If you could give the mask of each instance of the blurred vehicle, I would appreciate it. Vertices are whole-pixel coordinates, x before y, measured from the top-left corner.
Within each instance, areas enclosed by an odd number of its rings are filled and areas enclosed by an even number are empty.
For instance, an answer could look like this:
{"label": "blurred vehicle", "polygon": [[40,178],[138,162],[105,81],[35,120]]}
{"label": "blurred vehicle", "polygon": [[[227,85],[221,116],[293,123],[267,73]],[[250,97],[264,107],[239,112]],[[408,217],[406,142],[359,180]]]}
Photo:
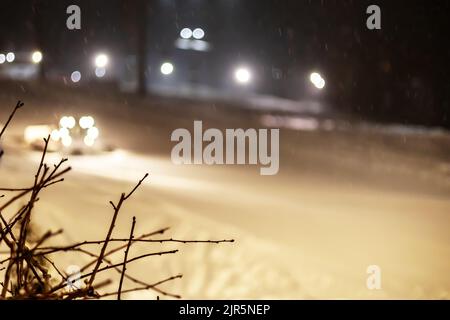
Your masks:
{"label": "blurred vehicle", "polygon": [[40,66],[43,56],[40,51],[26,51],[16,52],[11,51],[7,52],[0,52],[0,78],[16,80],[27,80],[37,78],[39,74]]}
{"label": "blurred vehicle", "polygon": [[42,150],[45,146],[43,138],[50,137],[47,149],[51,152],[61,152],[73,154],[80,154],[93,153],[106,150],[98,140],[100,133],[92,116],[83,116],[78,119],[72,116],[63,116],[60,120],[58,124],[48,125],[35,125],[26,127],[24,134],[24,142],[31,148],[37,150]]}

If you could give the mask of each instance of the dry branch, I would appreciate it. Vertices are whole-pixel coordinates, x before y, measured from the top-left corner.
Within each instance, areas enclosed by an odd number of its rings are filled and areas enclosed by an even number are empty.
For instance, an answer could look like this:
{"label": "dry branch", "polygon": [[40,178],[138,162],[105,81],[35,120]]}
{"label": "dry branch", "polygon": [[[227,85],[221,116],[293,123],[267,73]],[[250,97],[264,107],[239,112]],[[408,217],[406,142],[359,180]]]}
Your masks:
{"label": "dry branch", "polygon": [[133,238],[134,234],[134,230],[136,222],[136,218],[134,217],[133,216],[132,226],[131,228],[129,240],[125,251],[123,265],[122,271],[119,284],[118,293],[118,300],[120,300],[124,276],[125,276],[126,269],[126,265],[129,251]]}
{"label": "dry branch", "polygon": [[[234,242],[234,239],[224,240],[195,240],[168,238],[155,239],[151,237],[164,234],[169,228],[163,228],[134,238],[136,219],[133,217],[129,238],[112,238],[118,216],[124,204],[136,191],[148,176],[148,173],[136,184],[128,194],[122,193],[117,203],[110,202],[114,210],[107,234],[103,239],[79,242],[63,246],[42,246],[48,240],[63,233],[63,229],[55,232],[47,231],[35,240],[30,237],[32,216],[35,206],[38,202],[41,191],[64,181],[64,175],[72,169],[63,165],[68,161],[64,158],[52,168],[45,162],[49,138],[44,138],[44,149],[34,177],[34,181],[32,187],[0,187],[0,191],[15,194],[8,198],[0,194],[0,199],[6,198],[5,202],[0,204],[0,249],[2,245],[7,250],[0,250],[0,254],[6,253],[7,257],[0,261],[0,272],[4,273],[1,283],[0,299],[97,299],[117,295],[118,300],[126,293],[144,290],[152,290],[164,296],[181,299],[180,295],[169,293],[158,286],[182,277],[181,274],[152,283],[147,283],[128,274],[127,269],[128,264],[150,257],[174,254],[179,250],[161,250],[143,254],[129,259],[129,254],[131,246],[136,243],[148,243],[217,244]],[[85,285],[79,288],[68,287],[72,276],[63,272],[61,267],[56,264],[51,256],[59,254],[69,252],[87,255],[94,258],[80,269],[81,276],[76,280],[86,279]],[[101,282],[96,281],[96,276],[100,273],[106,273],[110,270],[114,270],[121,275],[117,291],[101,294],[98,290],[112,283],[111,278]],[[24,200],[25,204],[15,211],[9,221],[3,216],[3,212],[10,209],[14,203]],[[0,133],[0,139],[16,113],[24,104],[19,100]],[[123,262],[115,263],[107,257],[124,249]],[[85,248],[90,245],[102,245],[98,255]],[[125,279],[140,286],[132,288],[125,288]],[[62,280],[55,283],[49,268],[55,272]],[[122,243],[115,248],[107,249],[113,243]],[[0,157],[4,152],[0,149]]]}

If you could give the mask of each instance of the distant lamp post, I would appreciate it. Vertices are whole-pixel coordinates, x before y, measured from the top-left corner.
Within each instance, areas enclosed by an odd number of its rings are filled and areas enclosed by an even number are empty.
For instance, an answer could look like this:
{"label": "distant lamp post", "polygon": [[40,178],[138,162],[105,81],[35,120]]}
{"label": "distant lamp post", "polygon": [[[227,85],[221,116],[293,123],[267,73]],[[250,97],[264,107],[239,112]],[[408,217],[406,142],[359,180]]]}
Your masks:
{"label": "distant lamp post", "polygon": [[106,74],[106,68],[109,63],[109,56],[103,53],[100,53],[96,55],[94,60],[95,68],[95,76],[98,78],[103,78]]}
{"label": "distant lamp post", "polygon": [[174,69],[174,68],[173,64],[169,62],[166,62],[162,64],[160,70],[163,75],[169,75],[173,73]]}
{"label": "distant lamp post", "polygon": [[71,77],[71,81],[75,83],[79,82],[81,79],[81,73],[78,71],[74,71],[73,73],[72,71]]}
{"label": "distant lamp post", "polygon": [[31,59],[34,64],[38,64],[42,61],[43,57],[42,53],[39,51],[34,51],[32,54]]}
{"label": "distant lamp post", "polygon": [[324,89],[326,83],[322,76],[318,73],[316,72],[314,72],[310,74],[310,81],[316,88],[320,90]]}
{"label": "distant lamp post", "polygon": [[10,63],[12,63],[15,59],[15,54],[12,52],[8,52],[10,53],[7,53],[6,57],[6,61]]}
{"label": "distant lamp post", "polygon": [[96,67],[95,72],[96,77],[99,78],[103,78],[106,74],[106,68]]}
{"label": "distant lamp post", "polygon": [[98,68],[104,68],[108,65],[109,61],[109,57],[105,54],[103,53],[99,53],[101,54],[97,54],[95,58],[95,66]]}
{"label": "distant lamp post", "polygon": [[238,83],[244,85],[249,83],[251,79],[251,75],[250,71],[247,68],[241,67],[235,70],[235,79],[237,82]]}

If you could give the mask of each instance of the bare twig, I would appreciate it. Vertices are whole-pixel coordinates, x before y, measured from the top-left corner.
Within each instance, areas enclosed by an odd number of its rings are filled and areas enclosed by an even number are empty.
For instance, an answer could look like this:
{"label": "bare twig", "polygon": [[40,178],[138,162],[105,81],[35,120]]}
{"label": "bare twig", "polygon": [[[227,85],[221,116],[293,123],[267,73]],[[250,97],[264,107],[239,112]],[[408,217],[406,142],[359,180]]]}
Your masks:
{"label": "bare twig", "polygon": [[[135,288],[122,291],[122,293],[126,293],[139,291],[152,289],[166,296],[169,296],[178,299],[182,298],[181,297],[180,295],[170,294],[156,287],[162,284],[177,279],[184,277],[180,274],[179,275],[173,276],[170,277],[149,285],[145,285],[141,287],[137,287]],[[118,293],[114,292],[104,294],[99,297],[102,298],[110,296],[115,295]]]}
{"label": "bare twig", "polygon": [[[132,239],[131,242],[133,243],[137,243],[141,242],[146,243],[165,243],[169,242],[186,244],[190,244],[194,243],[199,244],[203,243],[206,244],[211,244],[232,243],[236,240],[232,239],[214,240],[188,240],[180,239],[169,238],[165,239]],[[38,248],[36,255],[46,255],[62,251],[69,251],[82,246],[89,245],[102,244],[106,242],[106,240],[96,240],[94,241],[85,241],[67,246],[57,247],[44,247]],[[120,238],[114,238],[108,240],[109,243],[116,242],[126,242],[130,239]],[[42,249],[44,251],[38,251]]]}
{"label": "bare twig", "polygon": [[100,254],[99,258],[95,266],[91,276],[88,282],[88,286],[92,286],[93,283],[95,279],[96,274],[103,260],[104,255],[110,239],[114,228],[115,226],[115,222],[122,205],[126,199],[127,200],[130,197],[146,178],[147,178],[148,174],[146,174],[131,191],[128,195],[122,194],[119,201],[117,205],[112,204],[114,208],[114,212],[110,227],[102,248]]}
{"label": "bare twig", "polygon": [[133,238],[134,230],[136,222],[136,218],[134,216],[133,218],[132,225],[130,233],[130,235],[126,250],[125,251],[122,271],[119,284],[118,293],[118,299],[119,301],[121,297],[121,293],[123,282],[124,277],[126,270],[126,265],[129,251]]}
{"label": "bare twig", "polygon": [[[13,196],[0,206],[0,245],[6,244],[8,251],[0,251],[1,255],[6,252],[7,256],[0,264],[8,264],[0,267],[0,271],[4,274],[1,284],[0,299],[97,299],[116,294],[118,299],[122,298],[123,294],[143,290],[152,290],[161,295],[174,298],[182,297],[164,290],[158,287],[167,282],[183,277],[180,275],[173,276],[154,283],[147,283],[130,275],[126,271],[129,264],[148,257],[175,254],[179,250],[157,251],[143,254],[132,258],[128,257],[132,245],[136,243],[181,243],[185,244],[194,243],[217,244],[235,241],[233,239],[225,240],[197,240],[168,238],[154,239],[150,237],[164,234],[169,228],[164,228],[134,238],[136,219],[133,217],[129,238],[113,238],[112,236],[119,213],[125,201],[129,199],[141,185],[148,176],[148,173],[138,182],[128,194],[122,193],[117,203],[110,202],[114,211],[105,239],[85,241],[64,246],[42,246],[47,240],[62,233],[62,229],[55,232],[48,231],[33,241],[30,241],[30,231],[32,213],[40,194],[43,189],[64,181],[64,175],[72,169],[61,167],[68,159],[63,159],[51,168],[45,162],[50,136],[44,140],[44,149],[31,187],[23,188],[0,188],[4,192],[14,192]],[[87,256],[94,258],[80,269],[80,279],[86,279],[86,286],[74,291],[69,292],[65,290],[69,277],[67,277],[49,255],[68,252],[88,255]],[[120,280],[118,290],[111,293],[101,294],[96,291],[111,282],[109,279],[99,283],[94,281],[97,274],[113,270],[120,274]],[[25,198],[29,198],[7,221],[2,214],[3,210],[8,209],[15,203]],[[108,256],[125,249],[122,263],[115,263]],[[1,137],[18,109],[22,107],[23,103],[19,101],[10,116],[6,124],[0,132]],[[55,283],[50,281],[51,275],[48,270],[49,265],[61,278],[61,282]],[[88,250],[88,245],[102,245],[99,255]],[[124,282],[125,278],[139,286],[131,289],[124,289]],[[117,247],[108,250],[108,244],[121,242]],[[83,273],[93,266],[92,272]],[[108,264],[102,267],[102,263]]]}
{"label": "bare twig", "polygon": [[24,103],[19,100],[16,105],[9,117],[7,121],[0,132],[0,139],[4,133],[10,122],[14,116],[17,110],[24,106]]}

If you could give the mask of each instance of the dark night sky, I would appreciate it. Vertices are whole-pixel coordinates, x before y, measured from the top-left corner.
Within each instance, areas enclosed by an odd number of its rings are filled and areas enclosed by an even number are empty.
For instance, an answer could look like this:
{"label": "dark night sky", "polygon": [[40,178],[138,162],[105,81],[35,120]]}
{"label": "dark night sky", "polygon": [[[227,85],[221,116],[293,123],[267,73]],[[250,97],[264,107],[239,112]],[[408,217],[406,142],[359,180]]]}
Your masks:
{"label": "dark night sky", "polygon": [[[285,79],[277,86],[270,81],[261,84],[265,91],[273,90],[275,94],[290,96],[294,90],[296,74],[312,66],[321,68],[327,74],[330,87],[328,98],[341,108],[356,114],[369,115],[382,120],[444,125],[449,126],[450,92],[448,75],[450,54],[448,17],[450,6],[450,1],[423,1],[277,0],[151,0],[148,25],[149,31],[149,49],[168,55],[174,37],[184,25],[194,22],[207,27],[209,39],[214,39],[215,52],[212,61],[232,60],[238,57],[251,57],[269,71],[274,66],[283,70]],[[104,48],[125,54],[135,53],[136,44],[136,0],[125,1],[113,0],[60,0],[56,1],[2,0],[0,4],[0,50],[33,49],[38,43],[36,23],[42,24],[44,46],[54,65],[63,65],[69,59],[84,59],[92,50]],[[65,8],[70,4],[79,4],[82,10],[82,30],[77,32],[69,31],[65,28]],[[368,31],[365,26],[365,9],[370,4],[378,4],[382,9],[382,31]]]}

